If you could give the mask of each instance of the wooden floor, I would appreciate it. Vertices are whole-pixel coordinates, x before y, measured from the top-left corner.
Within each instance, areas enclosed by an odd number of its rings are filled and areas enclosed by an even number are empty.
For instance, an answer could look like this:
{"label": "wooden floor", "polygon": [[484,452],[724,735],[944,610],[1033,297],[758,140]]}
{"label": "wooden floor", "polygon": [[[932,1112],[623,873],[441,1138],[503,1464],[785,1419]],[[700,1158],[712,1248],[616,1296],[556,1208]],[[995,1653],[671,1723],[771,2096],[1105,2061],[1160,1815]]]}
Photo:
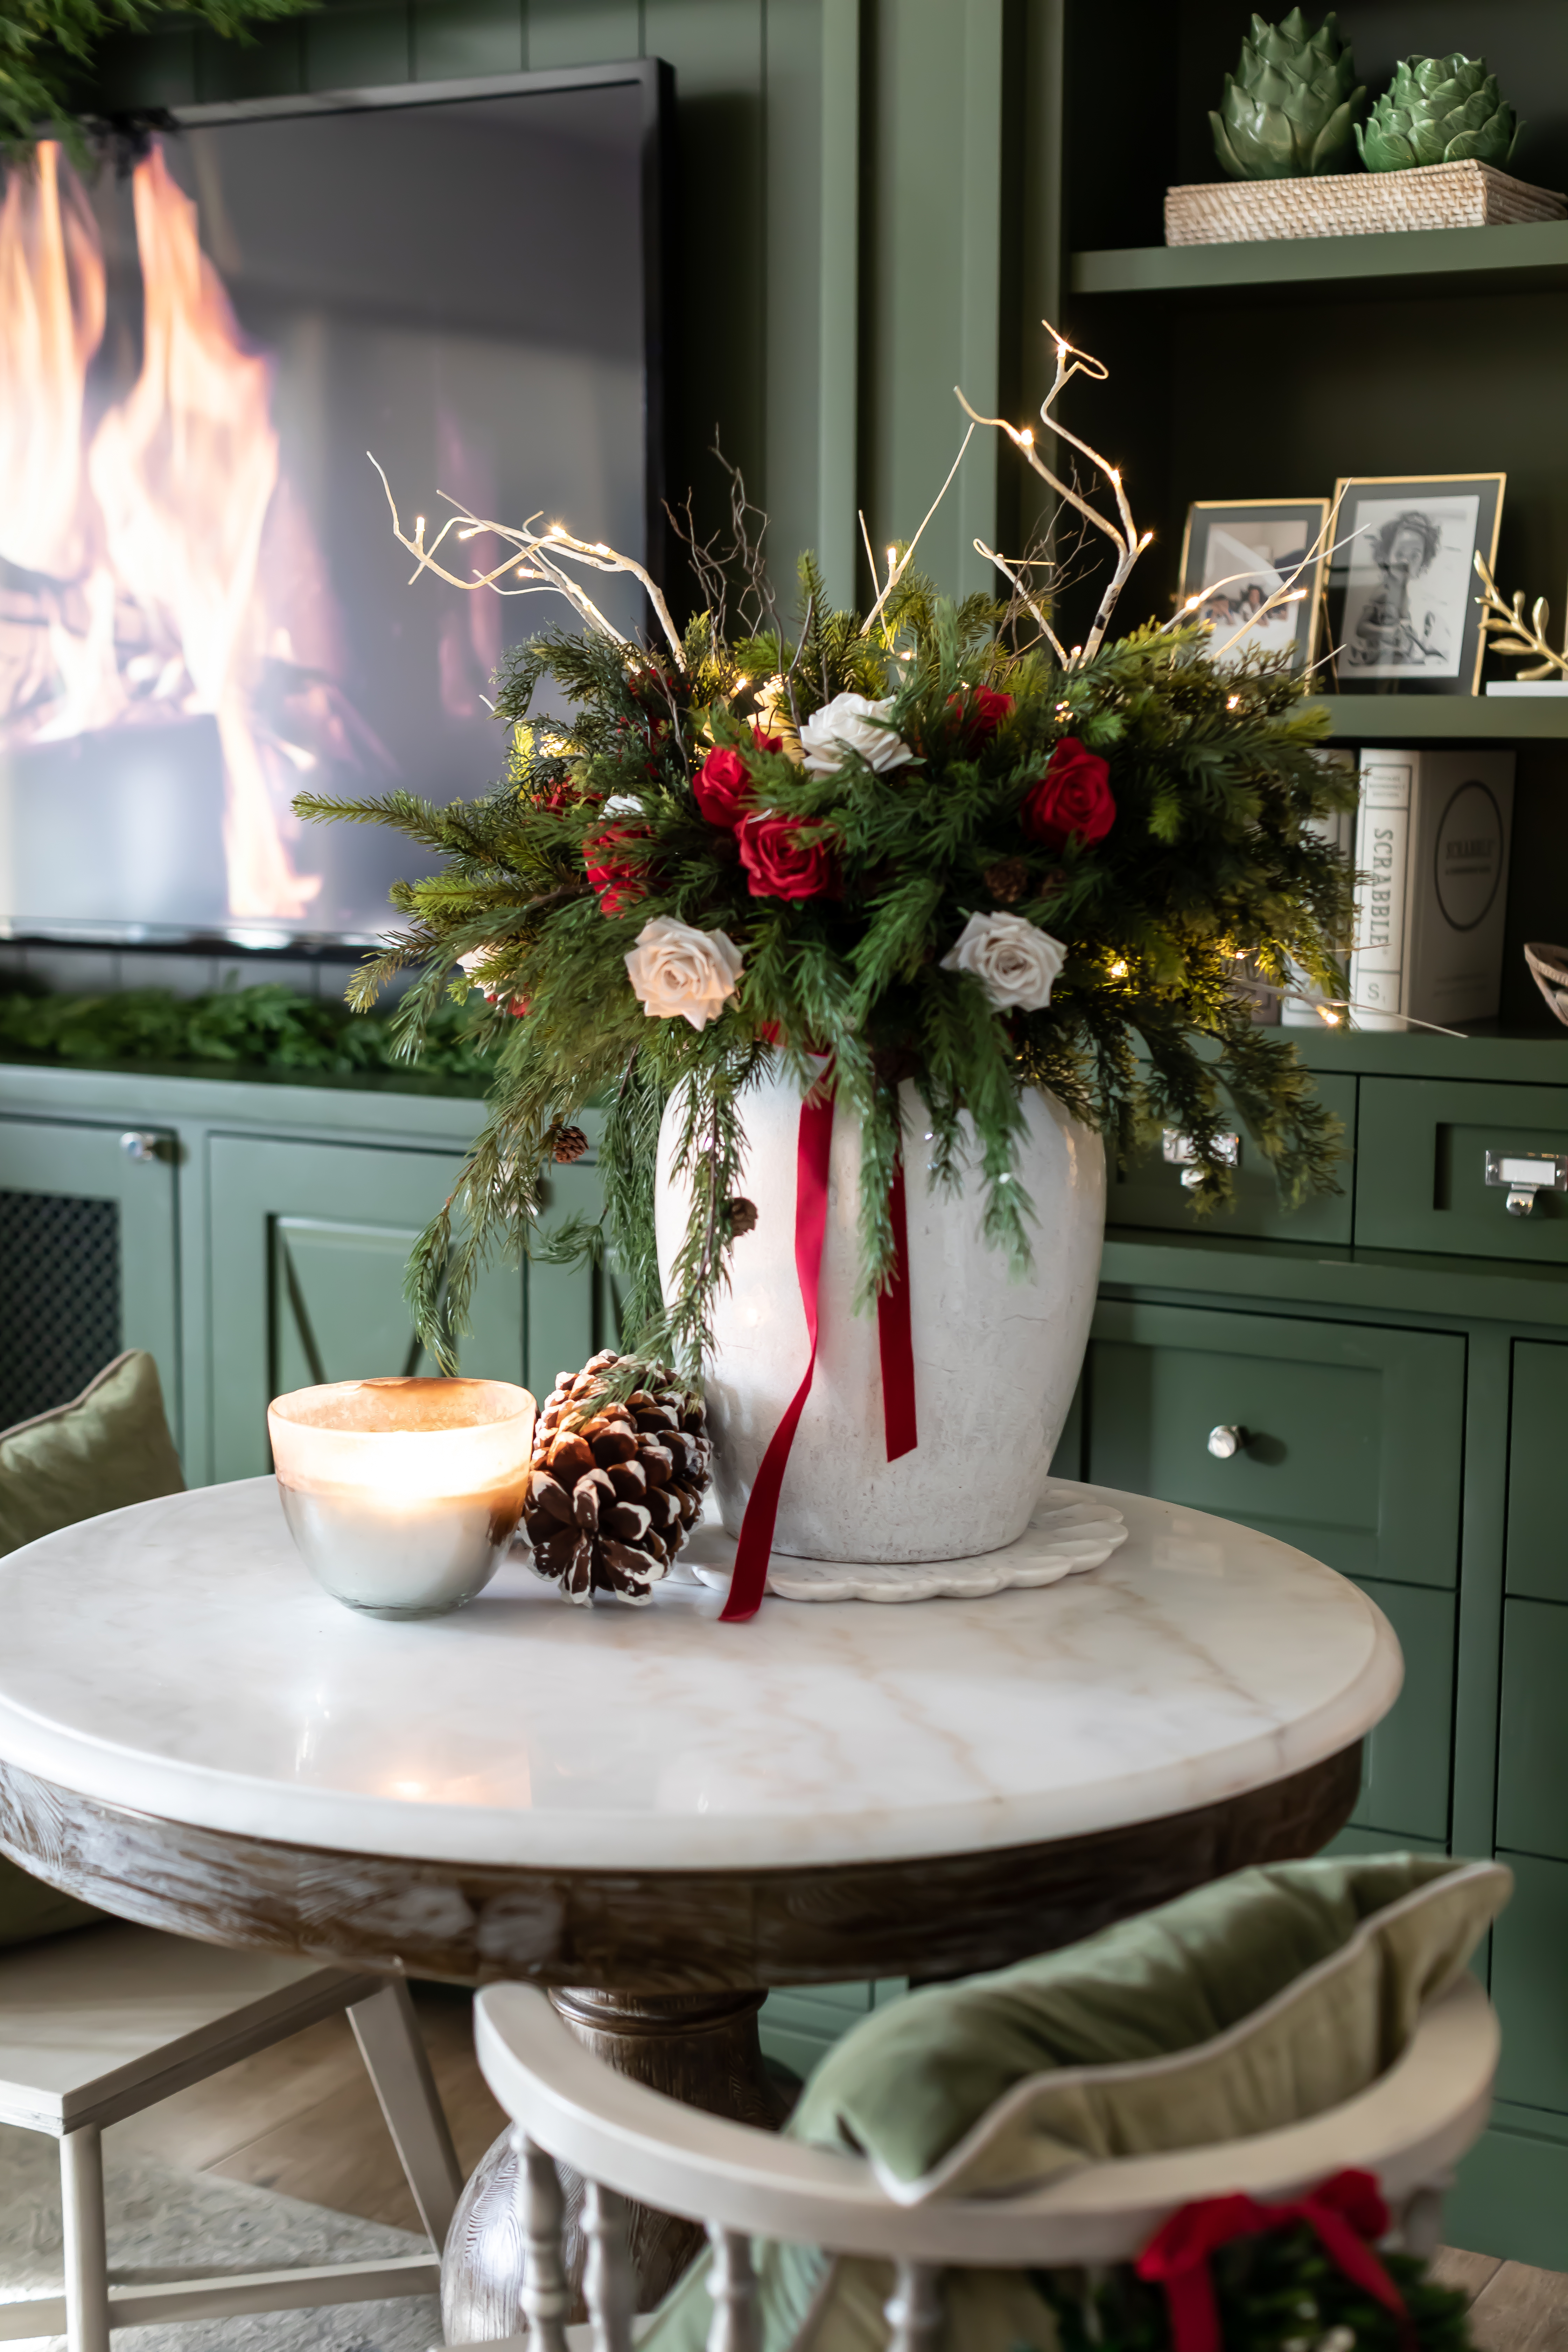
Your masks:
{"label": "wooden floor", "polygon": [[[367,2219],[416,2229],[415,2210],[346,2021],[338,2016],[111,2129],[110,2141],[155,2154],[174,2165],[207,2170]],[[1568,2352],[1568,2276],[1450,2249],[1439,2256],[1439,2275],[1472,2296],[1472,2327],[1479,2352]],[[506,2121],[479,2073],[472,2053],[468,1995],[445,1989],[420,1986],[415,1995],[433,2066],[465,2170],[472,2168]]]}

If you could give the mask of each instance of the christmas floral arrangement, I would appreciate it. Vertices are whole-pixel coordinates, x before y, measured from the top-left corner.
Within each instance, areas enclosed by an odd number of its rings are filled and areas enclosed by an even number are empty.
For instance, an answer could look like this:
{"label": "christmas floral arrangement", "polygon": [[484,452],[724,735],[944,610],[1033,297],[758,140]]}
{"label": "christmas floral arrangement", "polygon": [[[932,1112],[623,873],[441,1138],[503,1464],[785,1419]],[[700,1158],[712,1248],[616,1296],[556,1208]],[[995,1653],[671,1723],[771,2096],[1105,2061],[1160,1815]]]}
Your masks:
{"label": "christmas floral arrangement", "polygon": [[[750,1205],[738,1196],[748,1084],[781,1062],[805,1092],[826,1087],[862,1132],[862,1299],[873,1299],[892,1262],[889,1192],[900,1148],[900,1085],[913,1082],[922,1145],[939,1185],[983,1184],[986,1239],[1025,1271],[1033,1214],[1016,1167],[1024,1088],[1043,1087],[1124,1151],[1139,1130],[1171,1122],[1191,1139],[1200,1211],[1229,1196],[1226,1131],[1237,1112],[1288,1195],[1333,1185],[1338,1138],[1290,1045],[1256,1024],[1237,975],[1335,988],[1334,946],[1346,931],[1348,873],[1314,824],[1354,790],[1314,750],[1327,722],[1304,705],[1302,682],[1263,656],[1218,666],[1205,625],[1188,618],[1107,636],[1114,596],[1142,548],[1117,473],[1076,442],[1113,488],[1107,513],[1045,461],[1030,431],[1003,426],[1027,462],[1115,551],[1114,575],[1085,644],[1068,650],[1054,635],[1044,562],[993,556],[1005,595],[942,601],[897,547],[868,614],[833,610],[809,559],[794,624],[780,619],[738,488],[732,547],[692,547],[700,601],[683,627],[641,566],[555,526],[510,529],[459,510],[427,544],[424,521],[399,536],[425,568],[462,588],[565,594],[585,625],[538,635],[511,656],[495,695],[511,740],[507,778],[484,798],[439,809],[402,793],[353,803],[302,797],[305,815],[397,824],[442,865],[393,895],[409,921],[355,981],[362,1005],[402,966],[423,968],[396,1016],[410,1053],[447,994],[485,993],[496,1069],[489,1118],[453,1196],[418,1245],[411,1276],[422,1329],[444,1349],[485,1252],[505,1235],[544,1249],[536,1221],[551,1162],[581,1149],[580,1115],[600,1107],[604,1221],[554,1231],[550,1254],[613,1252],[633,1354],[700,1376],[712,1301]],[[691,1181],[691,1215],[666,1305],[654,1249],[655,1144],[668,1101],[683,1087],[679,1159]],[[645,642],[614,629],[583,583],[594,570],[632,572],[646,588],[657,626]],[[503,560],[466,576],[442,560],[453,531],[500,539]],[[1064,383],[1096,367],[1061,341],[1045,422]],[[548,686],[568,716],[540,720]]]}

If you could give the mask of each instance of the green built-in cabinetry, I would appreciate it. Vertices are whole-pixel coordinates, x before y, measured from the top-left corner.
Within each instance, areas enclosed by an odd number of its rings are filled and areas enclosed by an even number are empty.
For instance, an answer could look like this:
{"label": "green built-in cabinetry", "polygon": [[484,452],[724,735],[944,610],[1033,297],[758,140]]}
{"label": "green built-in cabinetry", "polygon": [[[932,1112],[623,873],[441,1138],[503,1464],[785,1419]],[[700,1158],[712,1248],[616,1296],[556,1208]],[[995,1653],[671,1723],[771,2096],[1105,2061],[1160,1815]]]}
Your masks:
{"label": "green built-in cabinetry", "polygon": [[[1242,1136],[1238,1211],[1195,1223],[1175,1166],[1152,1154],[1114,1183],[1100,1300],[1078,1405],[1056,1468],[1244,1521],[1300,1546],[1361,1583],[1393,1622],[1405,1656],[1405,1690],[1369,1743],[1362,1795],[1342,1843],[1360,1852],[1397,1844],[1504,1856],[1519,1889],[1492,1937],[1486,1963],[1504,2028],[1495,2126],[1462,2168],[1447,2226],[1456,2243],[1568,2269],[1568,1195],[1541,1194],[1528,1216],[1510,1213],[1506,1189],[1486,1181],[1487,1151],[1568,1151],[1568,1035],[1434,1037],[1323,1034],[1301,1040],[1347,1135],[1342,1193],[1296,1224],[1279,1213],[1257,1155]],[[1243,1433],[1237,1451],[1216,1456],[1207,1440],[1220,1427]]]}

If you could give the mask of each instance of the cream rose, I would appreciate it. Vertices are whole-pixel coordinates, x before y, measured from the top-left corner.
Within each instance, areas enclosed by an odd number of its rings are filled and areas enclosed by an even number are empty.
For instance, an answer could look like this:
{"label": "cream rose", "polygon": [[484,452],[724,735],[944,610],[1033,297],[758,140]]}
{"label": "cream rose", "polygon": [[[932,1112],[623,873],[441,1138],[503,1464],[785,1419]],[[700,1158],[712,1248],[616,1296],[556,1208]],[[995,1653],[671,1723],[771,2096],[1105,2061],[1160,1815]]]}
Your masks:
{"label": "cream rose", "polygon": [[1066,951],[1061,943],[1017,915],[995,913],[972,916],[952,950],[941,961],[942,969],[968,972],[979,981],[990,1003],[997,1010],[1041,1010],[1049,1003],[1052,986],[1065,961]]}
{"label": "cream rose", "polygon": [[644,925],[625,961],[631,984],[647,1014],[658,1018],[683,1017],[699,1031],[721,1011],[725,1000],[735,993],[743,961],[742,954],[721,930],[703,931],[668,918],[654,918]]}
{"label": "cream rose", "polygon": [[822,777],[838,772],[847,752],[857,753],[879,774],[913,759],[914,753],[885,722],[892,709],[892,698],[875,700],[855,692],[841,693],[800,725],[800,739],[808,772]]}

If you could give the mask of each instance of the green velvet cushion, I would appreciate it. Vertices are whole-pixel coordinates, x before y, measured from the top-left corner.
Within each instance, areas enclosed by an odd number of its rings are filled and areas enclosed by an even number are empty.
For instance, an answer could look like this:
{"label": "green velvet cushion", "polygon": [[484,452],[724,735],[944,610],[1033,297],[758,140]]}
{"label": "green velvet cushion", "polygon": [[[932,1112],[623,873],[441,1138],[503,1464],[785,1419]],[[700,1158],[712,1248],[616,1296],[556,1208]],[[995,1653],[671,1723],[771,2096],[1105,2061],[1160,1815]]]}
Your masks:
{"label": "green velvet cushion", "polygon": [[[0,1432],[0,1554],[100,1513],[184,1489],[182,1468],[166,1423],[156,1365],[145,1351],[130,1351],[114,1360],[73,1402]],[[0,1948],[96,1922],[105,1915],[52,1889],[0,1857]],[[0,1584],[0,1629],[4,1622],[4,1588]]]}
{"label": "green velvet cushion", "polygon": [[[1499,1865],[1396,1854],[1266,1866],[1240,1872],[1067,1948],[959,1985],[930,1988],[871,2015],[828,2053],[816,2072],[788,2127],[791,2137],[867,2154],[889,2193],[912,2203],[924,2195],[1016,2192],[1093,2160],[1236,2139],[1286,2126],[1344,2102],[1389,2068],[1407,2042],[1422,2007],[1453,1984],[1511,1887],[1510,1874]],[[856,2352],[886,2342],[879,2309],[892,2276],[886,2263],[828,2258],[814,2248],[767,2246],[762,2263],[764,2352],[785,2346],[813,2305],[813,2352]],[[963,2271],[944,2285],[949,2340],[974,2352],[1054,2343],[1050,2313],[1025,2278]],[[642,2352],[700,2352],[710,2311],[700,2268],[677,2288]]]}
{"label": "green velvet cushion", "polygon": [[184,1489],[182,1467],[167,1426],[156,1364],[144,1350],[124,1353],[104,1369],[74,1402],[0,1433],[0,1555],[88,1517]]}

